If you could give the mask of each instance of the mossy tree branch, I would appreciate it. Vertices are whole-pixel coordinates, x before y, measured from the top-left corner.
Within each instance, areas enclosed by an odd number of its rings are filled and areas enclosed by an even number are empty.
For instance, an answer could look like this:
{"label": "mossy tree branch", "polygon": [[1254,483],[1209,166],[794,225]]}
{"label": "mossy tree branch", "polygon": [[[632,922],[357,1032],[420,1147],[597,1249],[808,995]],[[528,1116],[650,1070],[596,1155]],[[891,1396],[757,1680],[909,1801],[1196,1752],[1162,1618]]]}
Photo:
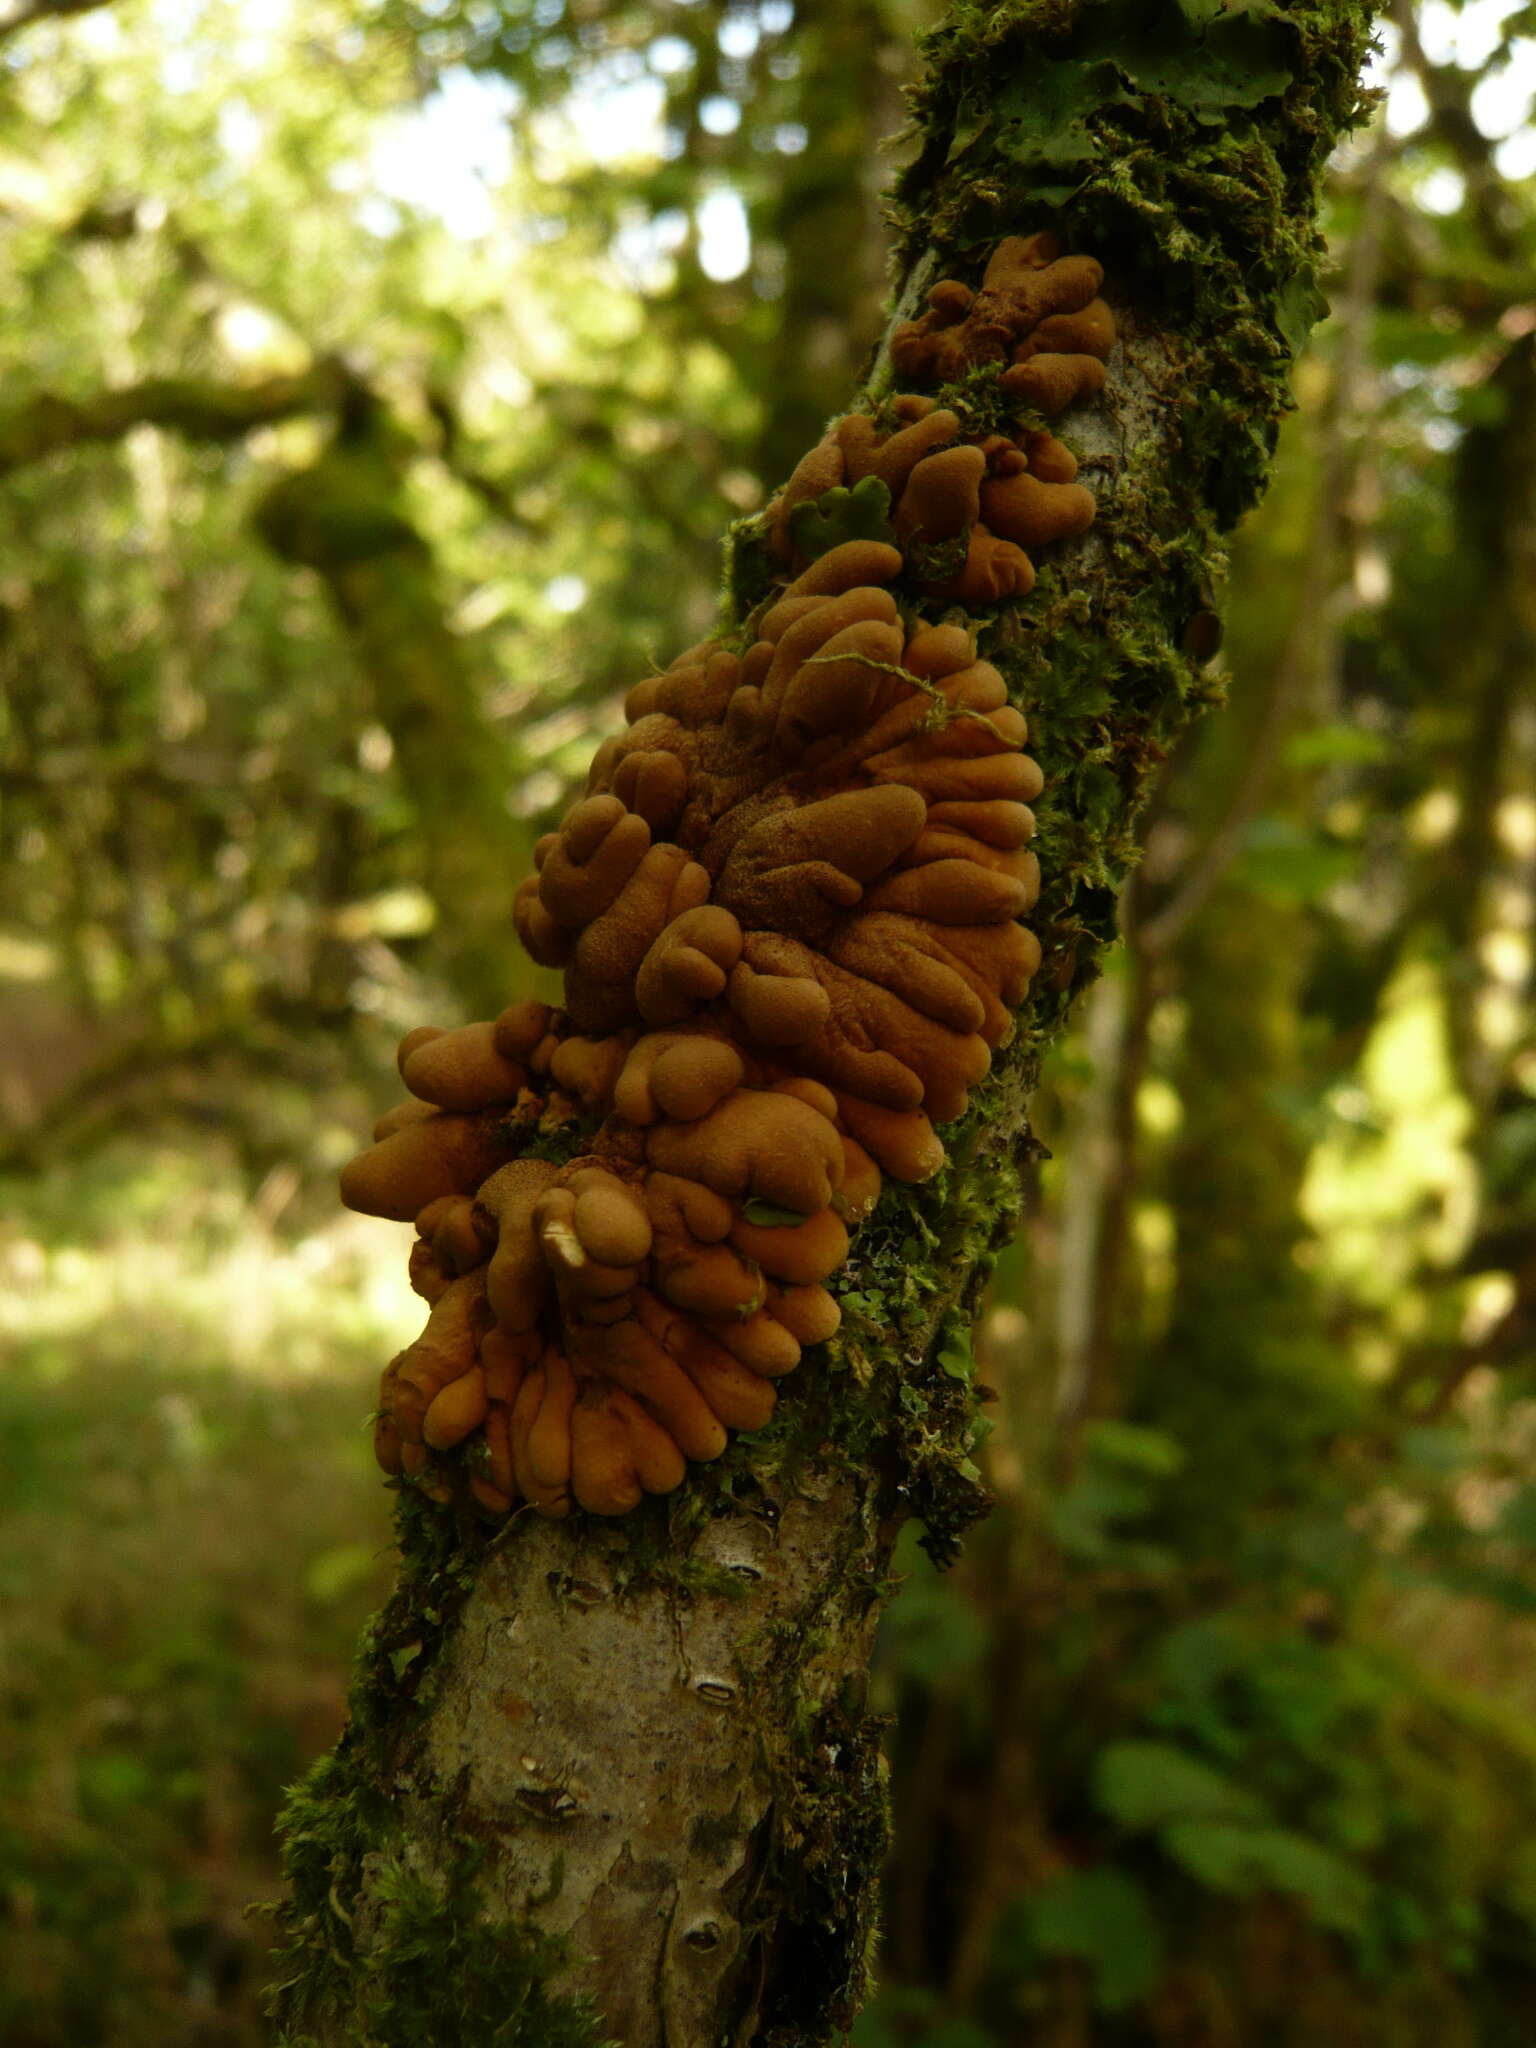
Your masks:
{"label": "mossy tree branch", "polygon": [[335,409],[346,387],[347,373],[335,360],[321,359],[303,371],[271,377],[245,386],[188,378],[151,378],[76,400],[42,392],[0,416],[0,476],[73,448],[115,441],[142,425],[161,426],[196,440],[220,442],[237,441],[257,428],[313,411]]}
{"label": "mossy tree branch", "polygon": [[530,835],[506,808],[510,750],[482,710],[482,681],[471,650],[450,628],[434,553],[411,517],[404,485],[413,447],[383,401],[355,378],[343,392],[335,429],[314,461],[269,487],[256,508],[259,534],[280,559],[314,571],[324,586],[374,696],[379,720],[391,737],[403,779],[418,808],[427,857],[427,880],[445,927],[437,951],[462,999],[479,1005],[499,1001],[506,952],[506,869],[527,858]]}
{"label": "mossy tree branch", "polygon": [[[899,109],[894,59],[904,54],[889,0],[806,0],[795,11],[795,42],[803,80],[801,114],[814,142],[799,155],[785,159],[772,213],[772,227],[784,251],[783,348],[774,351],[778,372],[763,395],[765,415],[754,459],[770,482],[788,473],[822,429],[827,392],[840,396],[853,383],[878,325],[884,252],[878,244],[873,145]],[[828,262],[827,251],[838,251],[839,261]]]}
{"label": "mossy tree branch", "polygon": [[436,956],[465,1001],[489,1002],[500,987],[504,869],[526,859],[530,834],[506,809],[509,751],[481,710],[481,681],[470,652],[450,628],[434,555],[405,507],[405,472],[419,449],[354,372],[336,358],[322,357],[301,371],[242,385],[195,378],[154,378],[72,399],[40,392],[0,416],[0,477],[76,449],[113,442],[146,425],[195,441],[232,444],[257,429],[305,414],[330,415],[336,423],[316,461],[270,486],[256,507],[259,534],[281,560],[316,571],[328,592],[394,746],[402,777],[419,809],[429,883],[445,931]]}
{"label": "mossy tree branch", "polygon": [[[864,1994],[886,1826],[877,1726],[862,1708],[863,1672],[898,1527],[915,1515],[942,1557],[986,1505],[974,1465],[968,1327],[990,1260],[1014,1227],[1039,1059],[1113,934],[1116,897],[1134,857],[1133,819],[1160,762],[1213,692],[1192,658],[1222,565],[1221,534],[1262,492],[1293,353],[1321,308],[1314,279],[1318,177],[1331,145],[1357,118],[1370,11],[1364,0],[1261,0],[1232,15],[1210,0],[958,0],[927,44],[928,71],[913,100],[919,152],[896,192],[903,315],[940,275],[974,279],[1000,237],[1048,226],[1101,259],[1121,330],[1108,397],[1069,414],[1063,429],[1098,497],[1098,523],[1054,560],[1027,602],[977,611],[971,622],[1026,713],[1046,778],[1038,844],[1047,883],[1035,921],[1046,959],[1013,1042],[946,1139],[951,1165],[919,1189],[889,1186],[842,1273],[843,1331],[803,1365],[770,1426],[620,1522],[513,1523],[493,1539],[417,1501],[403,1510],[401,1584],[365,1643],[348,1735],[293,1797],[286,1822],[292,1883],[276,2008],[287,2043],[622,2042],[629,2048],[715,2042],[820,2048],[846,2030]],[[729,547],[727,632],[760,600],[773,573],[760,528],[748,522]],[[988,427],[996,380],[983,370],[939,394],[977,432]],[[883,355],[866,398],[892,388]]]}

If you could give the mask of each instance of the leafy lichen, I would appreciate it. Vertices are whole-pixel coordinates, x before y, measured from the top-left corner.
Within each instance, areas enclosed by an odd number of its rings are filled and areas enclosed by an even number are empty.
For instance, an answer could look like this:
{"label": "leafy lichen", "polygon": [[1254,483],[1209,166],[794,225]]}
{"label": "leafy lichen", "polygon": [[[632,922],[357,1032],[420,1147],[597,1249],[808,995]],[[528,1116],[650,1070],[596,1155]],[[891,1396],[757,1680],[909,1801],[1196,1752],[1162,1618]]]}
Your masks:
{"label": "leafy lichen", "polygon": [[837,486],[813,500],[796,506],[789,517],[790,534],[798,553],[807,560],[814,560],[844,542],[860,539],[889,541],[893,538],[890,522],[891,497],[889,489],[878,477],[866,477],[851,488]]}

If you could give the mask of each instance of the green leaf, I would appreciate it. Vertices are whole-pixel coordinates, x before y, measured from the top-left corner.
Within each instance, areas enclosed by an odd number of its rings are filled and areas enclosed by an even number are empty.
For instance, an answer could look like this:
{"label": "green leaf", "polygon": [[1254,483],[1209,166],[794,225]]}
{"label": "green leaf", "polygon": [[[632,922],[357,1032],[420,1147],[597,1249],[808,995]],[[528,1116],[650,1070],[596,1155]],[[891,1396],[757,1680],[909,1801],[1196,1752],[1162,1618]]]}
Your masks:
{"label": "green leaf", "polygon": [[1370,1903],[1370,1883],[1360,1872],[1322,1845],[1284,1828],[1195,1819],[1170,1826],[1161,1838],[1169,1856],[1212,1891],[1243,1897],[1269,1889],[1295,1897],[1320,1924],[1342,1933],[1354,1932],[1362,1925]]}
{"label": "green leaf", "polygon": [[1113,1745],[1101,1754],[1095,1774],[1095,1794],[1102,1809],[1125,1827],[1155,1831],[1165,1852],[1190,1875],[1213,1891],[1244,1897],[1268,1889],[1298,1898],[1318,1922],[1342,1933],[1357,1930],[1369,1906],[1369,1880],[1329,1848],[1301,1834],[1272,1824],[1264,1803],[1246,1789],[1173,1744],[1129,1740]]}
{"label": "green leaf", "polygon": [[396,1679],[400,1678],[412,1663],[421,1653],[423,1646],[419,1640],[401,1647],[390,1653],[389,1660],[392,1672]]}
{"label": "green leaf", "polygon": [[853,2048],[997,2048],[996,2037],[968,2021],[949,2017],[942,2012],[940,1999],[929,1990],[895,1984],[883,1984],[855,2022],[850,2040]]}
{"label": "green leaf", "polygon": [[1158,1570],[1160,1558],[1142,1546],[1128,1546],[1119,1530],[1149,1512],[1183,1461],[1182,1447],[1166,1433],[1113,1421],[1096,1422],[1083,1435],[1084,1454],[1075,1478],[1047,1505],[1048,1525],[1057,1542],[1070,1556],[1102,1562],[1113,1556],[1128,1567],[1132,1567],[1131,1549],[1137,1549],[1139,1567]]}
{"label": "green leaf", "polygon": [[81,1797],[89,1803],[105,1807],[136,1807],[144,1802],[153,1782],[151,1770],[141,1759],[118,1752],[105,1752],[83,1756],[77,1765],[76,1776]]}
{"label": "green leaf", "polygon": [[1163,1431],[1113,1420],[1099,1420],[1084,1431],[1083,1443],[1085,1452],[1097,1462],[1157,1477],[1167,1477],[1179,1472],[1185,1461],[1185,1451],[1175,1438]]}
{"label": "green leaf", "polygon": [[1306,344],[1314,327],[1328,312],[1328,302],[1309,271],[1298,271],[1282,286],[1274,300],[1275,322],[1290,354],[1299,355]]}
{"label": "green leaf", "polygon": [[969,1381],[974,1377],[975,1363],[970,1332],[966,1330],[947,1338],[938,1351],[938,1362],[943,1370],[952,1377],[962,1381]]}
{"label": "green leaf", "polygon": [[1038,1956],[1066,1956],[1086,1962],[1093,1973],[1093,2002],[1104,2010],[1119,2011],[1145,1997],[1156,1984],[1163,1956],[1163,1939],[1141,1887],[1118,1869],[1098,1867],[1064,1873],[1038,1895],[1018,1902],[1001,1920],[994,1952],[997,1960],[1025,1971]]}
{"label": "green leaf", "polygon": [[1284,92],[1294,76],[1299,47],[1295,26],[1278,0],[1174,0],[1181,21],[1170,36],[1171,24],[1158,24],[1156,7],[1137,7],[1136,21],[1148,29],[1148,43],[1173,42],[1159,68],[1164,91],[1207,116],[1235,107],[1253,107]]}
{"label": "green leaf", "polygon": [[1244,1789],[1175,1745],[1130,1739],[1109,1746],[1100,1756],[1094,1774],[1095,1798],[1104,1812],[1127,1828],[1160,1830],[1191,1821],[1256,1822],[1266,1817],[1262,1803]]}
{"label": "green leaf", "polygon": [[789,514],[789,530],[795,550],[807,560],[814,560],[838,546],[855,539],[893,541],[894,535],[889,518],[891,498],[888,486],[878,478],[869,475],[852,487],[836,486],[816,499],[796,505]]}
{"label": "green leaf", "polygon": [[1355,848],[1327,843],[1293,821],[1276,817],[1259,817],[1249,826],[1243,851],[1234,864],[1233,876],[1257,891],[1285,903],[1308,903],[1357,870],[1360,858]]}
{"label": "green leaf", "polygon": [[902,1673],[929,1687],[952,1687],[979,1664],[986,1654],[989,1639],[984,1623],[958,1587],[921,1554],[921,1538],[908,1527],[897,1553],[897,1569],[909,1573],[881,1623],[881,1650]]}
{"label": "green leaf", "polygon": [[1283,755],[1286,765],[1303,769],[1339,765],[1368,765],[1388,758],[1394,753],[1394,743],[1388,735],[1345,723],[1331,723],[1297,733],[1286,744]]}
{"label": "green leaf", "polygon": [[809,1218],[806,1213],[780,1206],[759,1198],[754,1198],[745,1204],[742,1213],[745,1220],[752,1224],[764,1227],[796,1227],[804,1224]]}
{"label": "green leaf", "polygon": [[1231,1615],[1214,1614],[1200,1617],[1168,1632],[1156,1651],[1155,1666],[1159,1679],[1172,1691],[1188,1700],[1205,1696],[1254,1655]]}

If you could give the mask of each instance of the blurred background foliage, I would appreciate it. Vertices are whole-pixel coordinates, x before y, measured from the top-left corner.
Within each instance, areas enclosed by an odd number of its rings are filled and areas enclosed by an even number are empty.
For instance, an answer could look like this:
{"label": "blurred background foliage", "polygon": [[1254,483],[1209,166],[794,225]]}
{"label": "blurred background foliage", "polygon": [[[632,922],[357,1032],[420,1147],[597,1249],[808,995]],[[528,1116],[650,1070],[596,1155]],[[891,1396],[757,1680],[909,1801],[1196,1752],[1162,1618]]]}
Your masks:
{"label": "blurred background foliage", "polygon": [[[333,1213],[333,1172],[383,1099],[399,1032],[493,1009],[534,984],[511,945],[506,906],[529,847],[637,675],[709,626],[721,522],[758,504],[845,394],[878,327],[884,261],[877,197],[925,0],[22,0],[0,19],[0,1032],[0,1758],[0,2037],[12,2048],[233,2048],[260,2040],[261,1925],[242,1910],[276,1885],[270,1826],[279,1790],[337,1731],[351,1640],[388,1579],[388,1511],[361,1433],[376,1371],[414,1322],[394,1233]],[[1270,501],[1240,535],[1214,683],[1231,703],[1169,767],[1114,955],[1049,1070],[1035,1198],[976,1335],[997,1511],[945,1576],[912,1546],[876,1659],[897,1820],[878,1993],[857,2048],[1244,2048],[1325,2043],[1508,2048],[1536,2039],[1536,478],[1536,8],[1430,0],[1389,15],[1377,68],[1384,114],[1336,163],[1329,217],[1333,317],[1304,363]]]}

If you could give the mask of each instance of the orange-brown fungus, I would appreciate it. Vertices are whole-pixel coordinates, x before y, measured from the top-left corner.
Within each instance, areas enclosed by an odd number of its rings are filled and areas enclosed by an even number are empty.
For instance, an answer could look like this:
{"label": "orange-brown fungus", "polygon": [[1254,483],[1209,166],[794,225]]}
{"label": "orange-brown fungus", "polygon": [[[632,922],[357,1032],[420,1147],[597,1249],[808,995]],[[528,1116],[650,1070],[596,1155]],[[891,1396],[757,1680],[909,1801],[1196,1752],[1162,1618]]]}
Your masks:
{"label": "orange-brown fungus", "polygon": [[[846,544],[893,561],[866,562],[839,587],[886,585],[905,572],[922,598],[980,605],[1027,595],[1035,581],[1031,550],[1082,533],[1094,518],[1093,495],[1075,482],[1076,461],[1054,435],[1039,430],[979,437],[965,432],[959,415],[918,392],[889,400],[881,418],[855,414],[836,423],[797,468],[769,512],[769,543],[777,560],[794,568],[802,563],[802,534],[796,514],[831,491],[854,492],[872,479],[886,490],[896,550],[871,540]],[[1064,257],[1054,236],[1006,239],[995,251],[977,292],[949,279],[934,287],[922,318],[900,324],[891,341],[896,374],[916,384],[942,385],[982,365],[998,365],[998,387],[1012,412],[1054,415],[1101,391],[1115,334],[1113,315],[1098,294],[1102,269],[1089,257]],[[787,638],[811,608],[790,595],[761,624],[769,639]],[[826,719],[840,715],[837,692],[818,688],[817,701]],[[802,578],[791,590],[828,587]],[[856,694],[851,678],[837,678],[850,697]],[[878,620],[867,608],[847,619]],[[848,643],[854,654],[872,634]],[[816,578],[825,555],[807,573]]]}
{"label": "orange-brown fungus", "polygon": [[[915,1183],[944,1163],[938,1125],[963,1113],[1040,961],[1026,918],[1039,891],[1030,805],[1042,783],[1000,673],[977,654],[973,629],[943,611],[1027,594],[1036,576],[1030,552],[1083,533],[1095,511],[1067,445],[1038,423],[1100,392],[1115,331],[1097,263],[1040,235],[1001,243],[976,289],[946,279],[892,339],[893,365],[908,384],[938,388],[991,366],[1013,433],[978,434],[920,389],[839,421],[799,466],[764,521],[780,577],[735,641],[698,644],[628,694],[626,732],[599,748],[583,795],[538,847],[513,918],[528,953],[564,973],[564,1008],[517,1002],[492,1023],[411,1032],[399,1053],[410,1101],[387,1113],[342,1182],[350,1206],[416,1224],[410,1279],[431,1309],[424,1332],[384,1373],[375,1445],[381,1466],[444,1501],[466,1493],[487,1512],[622,1514],[773,1413],[776,1381],[839,1325],[831,1282],[888,1177]],[[564,1166],[524,1155],[534,1138],[580,1119],[585,1150]]]}

